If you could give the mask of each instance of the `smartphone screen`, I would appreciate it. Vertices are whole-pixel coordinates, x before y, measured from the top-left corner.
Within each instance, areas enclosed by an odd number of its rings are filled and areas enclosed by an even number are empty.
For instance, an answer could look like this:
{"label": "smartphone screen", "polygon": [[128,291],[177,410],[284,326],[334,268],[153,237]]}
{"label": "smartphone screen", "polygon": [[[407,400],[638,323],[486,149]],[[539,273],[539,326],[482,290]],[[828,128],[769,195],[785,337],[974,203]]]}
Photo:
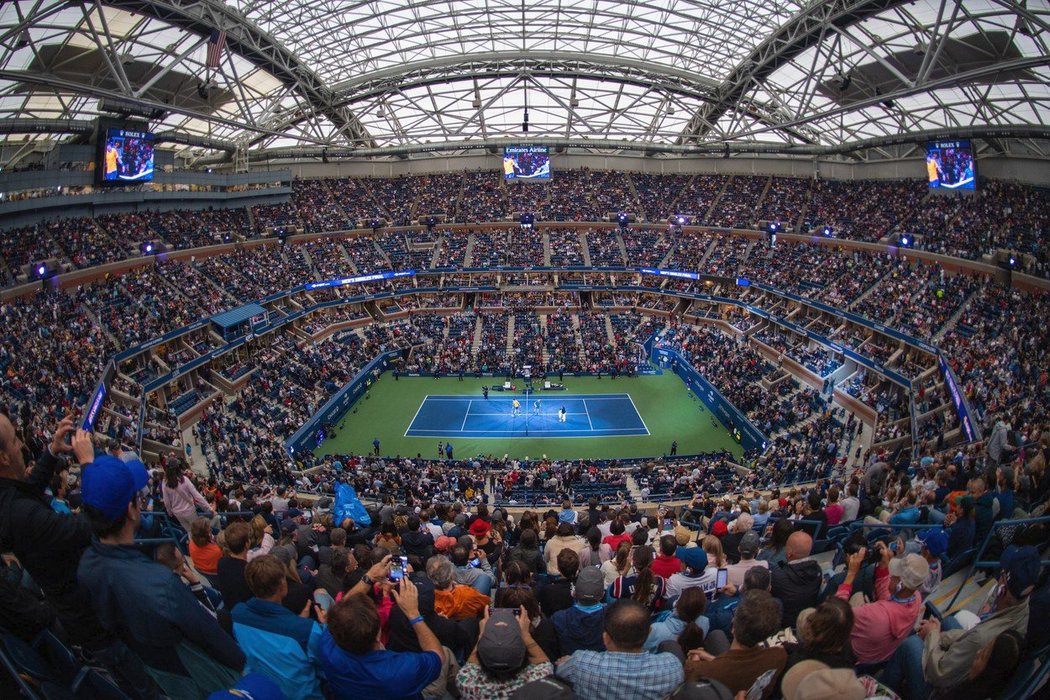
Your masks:
{"label": "smartphone screen", "polygon": [[671,520],[665,518],[663,522],[663,527],[666,531],[667,530],[671,529]]}
{"label": "smartphone screen", "polygon": [[319,595],[322,593],[327,593],[322,589],[318,589],[314,594],[314,602],[318,605],[326,612],[328,611],[333,601],[332,597],[329,595]]}
{"label": "smartphone screen", "polygon": [[720,568],[717,570],[716,581],[716,588],[719,589],[725,587],[728,581],[728,572],[727,568]]}
{"label": "smartphone screen", "polygon": [[476,557],[470,561],[470,566],[474,568],[476,568],[480,567],[480,559]]}
{"label": "smartphone screen", "polygon": [[391,565],[390,580],[393,581],[399,581],[404,577],[405,569],[405,557],[401,557],[392,561]]}

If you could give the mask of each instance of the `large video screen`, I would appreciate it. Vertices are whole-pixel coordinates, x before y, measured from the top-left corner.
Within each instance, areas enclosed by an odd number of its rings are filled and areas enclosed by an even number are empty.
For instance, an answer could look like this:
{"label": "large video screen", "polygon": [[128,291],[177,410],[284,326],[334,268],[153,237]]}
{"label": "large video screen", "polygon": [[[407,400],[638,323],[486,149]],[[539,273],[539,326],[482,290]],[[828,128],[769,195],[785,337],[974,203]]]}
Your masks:
{"label": "large video screen", "polygon": [[505,180],[547,180],[551,178],[549,150],[548,146],[534,145],[522,145],[520,146],[505,146],[503,159]]}
{"label": "large video screen", "polygon": [[976,175],[975,158],[970,140],[959,140],[955,141],[928,142],[926,161],[930,189],[969,190],[975,189]]}
{"label": "large video screen", "polygon": [[98,167],[101,174],[100,181],[104,184],[132,184],[152,181],[154,174],[154,136],[151,132],[130,130],[121,128],[107,128],[105,132]]}

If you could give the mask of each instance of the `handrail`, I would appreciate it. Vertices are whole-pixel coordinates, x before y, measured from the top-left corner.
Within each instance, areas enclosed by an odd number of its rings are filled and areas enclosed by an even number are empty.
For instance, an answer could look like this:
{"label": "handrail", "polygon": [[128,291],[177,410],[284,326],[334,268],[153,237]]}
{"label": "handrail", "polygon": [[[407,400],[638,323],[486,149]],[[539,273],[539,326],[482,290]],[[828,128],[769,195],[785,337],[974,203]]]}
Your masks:
{"label": "handrail", "polygon": [[[951,609],[961,593],[965,583],[973,574],[977,568],[999,568],[999,561],[986,561],[981,559],[998,527],[1043,522],[1050,522],[1050,516],[1046,515],[1036,517],[995,521],[984,538],[981,545],[977,551],[966,575],[946,609]],[[1050,560],[1042,560],[1041,565],[1046,566],[1050,565]]]}

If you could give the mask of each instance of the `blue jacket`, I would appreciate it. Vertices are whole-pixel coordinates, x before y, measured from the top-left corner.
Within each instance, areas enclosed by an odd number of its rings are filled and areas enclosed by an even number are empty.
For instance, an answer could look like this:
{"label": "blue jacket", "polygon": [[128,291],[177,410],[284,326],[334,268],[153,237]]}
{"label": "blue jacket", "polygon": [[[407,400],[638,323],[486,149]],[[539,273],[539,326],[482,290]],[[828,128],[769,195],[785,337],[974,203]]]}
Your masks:
{"label": "blue jacket", "polygon": [[186,585],[168,568],[152,561],[133,545],[107,545],[94,540],[79,561],[78,580],[90,599],[94,610],[105,628],[118,634],[129,647],[150,667],[184,676],[191,675],[173,649],[180,643],[187,642],[195,645],[217,662],[235,671],[241,671],[246,658],[233,639],[221,627],[209,611],[205,609]]}
{"label": "blue jacket", "polygon": [[323,698],[320,676],[321,672],[318,652],[324,628],[310,619],[301,617],[279,604],[255,598],[235,606],[232,611],[233,629],[234,635],[247,657],[246,672],[261,673],[277,683],[288,700],[309,700]]}
{"label": "blue jacket", "polygon": [[[644,651],[655,652],[660,643],[667,640],[676,640],[681,633],[686,629],[687,622],[678,617],[677,611],[660,620],[651,624],[649,635],[643,646]],[[704,615],[699,615],[694,622],[702,629],[705,637],[710,632],[710,623]]]}
{"label": "blue jacket", "polygon": [[387,700],[415,700],[422,697],[421,692],[441,674],[442,660],[438,654],[431,652],[393,652],[386,650],[377,650],[362,654],[353,654],[339,647],[329,632],[325,631],[321,639],[319,655],[333,697],[363,700],[370,698],[383,698]]}
{"label": "blue jacket", "polygon": [[558,611],[552,616],[551,620],[555,627],[562,655],[570,655],[580,649],[596,651],[604,651],[605,647],[603,639],[605,608],[592,613],[585,612],[574,605],[567,609]]}

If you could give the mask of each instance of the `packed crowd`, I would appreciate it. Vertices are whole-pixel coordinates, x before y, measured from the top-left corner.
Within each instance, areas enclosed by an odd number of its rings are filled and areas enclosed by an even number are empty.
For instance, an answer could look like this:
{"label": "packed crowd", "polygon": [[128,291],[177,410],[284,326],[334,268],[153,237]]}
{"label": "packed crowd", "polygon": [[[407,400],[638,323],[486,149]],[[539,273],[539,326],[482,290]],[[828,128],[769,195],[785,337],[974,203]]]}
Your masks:
{"label": "packed crowd", "polygon": [[[316,478],[280,486],[263,473],[205,477],[189,472],[174,454],[150,469],[115,441],[97,445],[67,417],[50,426],[48,439],[22,443],[22,422],[0,414],[5,459],[0,464],[0,548],[6,556],[1,625],[13,638],[46,639],[51,652],[29,670],[46,675],[53,657],[99,675],[133,698],[201,698],[218,691],[278,698],[373,697],[564,697],[661,700],[668,697],[857,698],[995,697],[1019,673],[1023,659],[1046,646],[1050,585],[1039,558],[1050,542],[1045,523],[998,524],[1018,514],[1041,513],[1048,505],[1046,424],[1028,435],[1042,441],[1039,466],[993,440],[949,458],[931,455],[897,470],[889,453],[874,452],[855,470],[797,487],[740,480],[722,454],[638,465],[631,474],[647,493],[677,493],[690,501],[680,508],[569,497],[593,487],[598,467],[581,463],[515,463],[339,456]],[[964,554],[991,535],[997,543],[991,575],[998,583],[977,614],[967,609],[945,618],[924,613]],[[558,507],[514,510],[487,504],[489,492],[508,495],[537,488],[565,497]],[[817,434],[802,443],[792,464],[773,468],[813,474],[805,462],[821,451]],[[884,529],[871,539],[845,529],[856,521]],[[818,556],[834,537],[844,546],[836,560]],[[335,499],[309,495],[299,488],[330,490],[339,484]],[[606,482],[626,489],[626,473],[617,470]],[[852,416],[835,428],[844,434],[853,429]]]}
{"label": "packed crowd", "polygon": [[[1047,190],[1009,182],[982,180],[976,195],[931,196],[924,183],[909,181],[863,181],[847,182],[754,176],[624,174],[604,171],[568,170],[542,185],[507,188],[496,173],[483,171],[389,178],[344,178],[294,181],[290,202],[239,209],[126,213],[87,219],[54,220],[1,232],[3,281],[8,285],[33,279],[41,262],[59,272],[142,255],[148,242],[155,252],[241,241],[259,236],[342,231],[369,226],[374,219],[402,226],[432,214],[450,221],[469,223],[512,219],[522,212],[534,213],[539,220],[604,221],[621,210],[659,224],[682,215],[689,224],[751,228],[775,220],[788,232],[801,220],[801,231],[822,234],[826,226],[836,238],[896,243],[902,233],[911,236],[913,247],[975,260],[987,254],[1001,261],[1013,255],[1018,269],[1045,277],[1050,256],[1045,242]],[[638,239],[626,240],[628,258],[658,256],[646,246],[644,227]],[[597,265],[623,265],[616,252],[598,244],[591,252]],[[654,239],[665,252],[673,242],[673,235]]]}

